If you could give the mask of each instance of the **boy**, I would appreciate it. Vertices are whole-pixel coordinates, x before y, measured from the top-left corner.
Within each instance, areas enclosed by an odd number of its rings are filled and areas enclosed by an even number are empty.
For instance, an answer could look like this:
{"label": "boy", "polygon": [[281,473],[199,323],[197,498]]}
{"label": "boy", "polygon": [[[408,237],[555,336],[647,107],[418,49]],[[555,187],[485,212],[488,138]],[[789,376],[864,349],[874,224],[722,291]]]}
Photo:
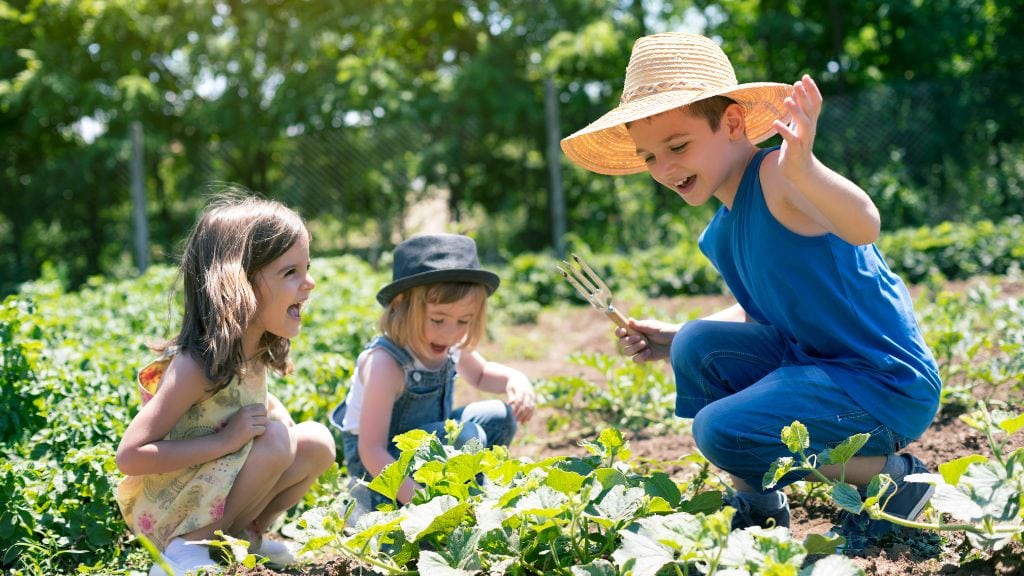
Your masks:
{"label": "boy", "polygon": [[[903,481],[907,474],[927,471],[917,457],[895,453],[922,434],[936,413],[941,385],[935,362],[921,335],[905,285],[890,269],[873,243],[880,230],[878,210],[863,189],[822,164],[811,152],[823,96],[807,74],[792,86],[773,83],[737,84],[730,61],[712,40],[696,34],[668,33],[640,38],[633,47],[620,106],[561,142],[564,152],[578,165],[603,175],[647,172],[693,207],[715,198],[722,204],[698,242],[738,300],[734,306],[680,327],[655,320],[630,321],[631,334],[619,328],[620,346],[638,362],[669,358],[677,384],[676,416],[693,419],[694,440],[708,459],[731,475],[737,492],[728,500],[736,509],[732,527],[789,525],[789,506],[782,491],[761,489],[762,476],[776,458],[790,454],[780,440],[780,429],[798,419],[808,427],[813,451],[820,451],[858,433],[870,433],[870,440],[846,466],[845,481],[864,487],[878,473],[889,473],[898,486],[885,511],[902,518],[915,519],[934,491],[930,485]],[[848,514],[838,530],[848,538],[847,550],[854,551],[896,527],[889,523]],[[760,149],[755,145],[778,132],[784,139],[780,148]],[[838,466],[824,466],[822,472],[837,478]],[[778,486],[801,479],[790,474]]]}

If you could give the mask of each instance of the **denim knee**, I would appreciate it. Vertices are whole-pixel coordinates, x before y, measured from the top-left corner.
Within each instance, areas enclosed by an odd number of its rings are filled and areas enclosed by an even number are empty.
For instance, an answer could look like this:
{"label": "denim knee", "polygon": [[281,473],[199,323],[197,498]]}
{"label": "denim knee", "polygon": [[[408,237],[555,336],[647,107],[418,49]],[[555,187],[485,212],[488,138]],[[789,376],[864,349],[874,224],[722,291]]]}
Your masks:
{"label": "denim knee", "polygon": [[478,424],[474,422],[464,422],[459,435],[453,443],[454,447],[458,449],[463,447],[466,443],[473,439],[478,439],[482,446],[487,446],[487,440],[488,436],[486,431]]}
{"label": "denim knee", "polygon": [[744,458],[749,458],[749,454],[745,454],[738,449],[736,422],[727,415],[716,409],[715,404],[710,404],[699,411],[694,418],[692,424],[692,433],[697,447],[708,460],[717,467],[728,472],[737,470],[736,464]]}
{"label": "denim knee", "polygon": [[486,400],[472,403],[456,409],[451,416],[466,425],[474,423],[480,426],[486,434],[486,441],[485,446],[489,448],[498,445],[506,445],[510,444],[518,428],[513,411],[507,403],[499,400]]}

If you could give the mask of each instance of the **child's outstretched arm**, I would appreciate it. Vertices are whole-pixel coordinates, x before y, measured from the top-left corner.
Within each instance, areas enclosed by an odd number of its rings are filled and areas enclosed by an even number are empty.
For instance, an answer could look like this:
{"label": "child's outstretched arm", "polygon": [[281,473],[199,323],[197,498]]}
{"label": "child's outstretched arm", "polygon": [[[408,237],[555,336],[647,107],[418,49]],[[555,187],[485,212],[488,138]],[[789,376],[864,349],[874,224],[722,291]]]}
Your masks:
{"label": "child's outstretched arm", "polygon": [[487,361],[477,350],[464,350],[461,355],[458,366],[459,374],[468,382],[478,389],[489,392],[506,395],[510,406],[516,419],[520,423],[525,423],[534,415],[536,396],[533,388],[529,380],[523,372],[503,364]]}
{"label": "child's outstretched arm", "polygon": [[[616,328],[615,333],[619,338],[619,347],[622,353],[631,357],[637,363],[649,362],[668,358],[673,338],[681,328],[683,324],[674,324],[652,319],[638,320],[630,318],[628,322],[632,333],[624,328]],[[729,307],[702,318],[706,320],[729,322],[746,322],[751,321],[741,304],[737,303]]]}
{"label": "child's outstretched arm", "polygon": [[[360,413],[358,450],[360,459],[367,470],[375,477],[389,464],[396,460],[388,451],[390,426],[394,404],[403,391],[405,379],[405,375],[400,366],[383,350],[372,350],[362,365],[356,368],[361,371],[360,377],[364,385],[364,393]],[[406,478],[397,495],[398,499],[401,503],[408,503],[412,498],[418,486],[411,478]]]}
{"label": "child's outstretched arm", "polygon": [[784,101],[792,119],[790,126],[776,120],[774,125],[783,139],[776,164],[766,162],[762,170],[763,185],[778,189],[789,204],[819,225],[823,230],[834,234],[854,245],[870,244],[877,238],[880,228],[880,217],[876,206],[863,189],[823,164],[813,154],[816,125],[822,106],[823,96],[809,74],[794,84],[794,93]]}
{"label": "child's outstretched arm", "polygon": [[211,461],[241,449],[250,440],[265,433],[267,424],[267,407],[261,404],[253,404],[240,408],[220,431],[206,436],[183,440],[165,440],[168,435],[190,407],[208,397],[209,384],[202,366],[186,354],[178,354],[171,362],[164,375],[160,388],[150,401],[146,403],[129,425],[117,449],[116,460],[119,470],[128,475],[146,475],[170,472]]}

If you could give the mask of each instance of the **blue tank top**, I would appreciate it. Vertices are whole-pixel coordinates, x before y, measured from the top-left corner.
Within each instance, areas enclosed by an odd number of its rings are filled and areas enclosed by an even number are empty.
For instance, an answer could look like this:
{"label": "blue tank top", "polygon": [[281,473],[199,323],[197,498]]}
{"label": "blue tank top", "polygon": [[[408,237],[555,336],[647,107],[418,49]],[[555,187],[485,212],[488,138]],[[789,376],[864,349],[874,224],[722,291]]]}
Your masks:
{"label": "blue tank top", "polygon": [[789,344],[783,364],[818,365],[862,407],[895,432],[914,440],[930,425],[938,407],[941,383],[933,356],[925,343],[914,314],[913,303],[902,280],[890,270],[876,245],[855,246],[830,233],[819,236],[801,236],[787,229],[771,215],[762,191],[758,167],[772,148],[760,150],[746,168],[731,210],[722,205],[702,234],[698,243],[749,316],[758,322],[776,327]]}

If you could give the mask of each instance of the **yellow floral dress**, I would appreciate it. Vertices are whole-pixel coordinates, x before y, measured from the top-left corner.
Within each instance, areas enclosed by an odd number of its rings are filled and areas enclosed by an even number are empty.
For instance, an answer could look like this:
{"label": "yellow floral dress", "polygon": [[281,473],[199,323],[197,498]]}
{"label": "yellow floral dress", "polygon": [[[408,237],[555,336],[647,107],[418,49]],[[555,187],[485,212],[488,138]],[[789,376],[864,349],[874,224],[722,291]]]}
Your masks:
{"label": "yellow floral dress", "polygon": [[[211,524],[223,516],[226,498],[251,449],[251,441],[239,450],[210,462],[166,473],[125,477],[117,487],[116,498],[128,526],[137,534],[146,536],[162,551],[173,538]],[[165,438],[169,440],[188,439],[212,434],[223,428],[231,416],[245,405],[257,403],[267,404],[266,370],[261,367],[250,371],[242,380],[236,380],[204,401],[191,407]],[[138,378],[142,403],[148,402],[158,390],[164,373],[172,358],[168,356],[151,363],[140,371]]]}

